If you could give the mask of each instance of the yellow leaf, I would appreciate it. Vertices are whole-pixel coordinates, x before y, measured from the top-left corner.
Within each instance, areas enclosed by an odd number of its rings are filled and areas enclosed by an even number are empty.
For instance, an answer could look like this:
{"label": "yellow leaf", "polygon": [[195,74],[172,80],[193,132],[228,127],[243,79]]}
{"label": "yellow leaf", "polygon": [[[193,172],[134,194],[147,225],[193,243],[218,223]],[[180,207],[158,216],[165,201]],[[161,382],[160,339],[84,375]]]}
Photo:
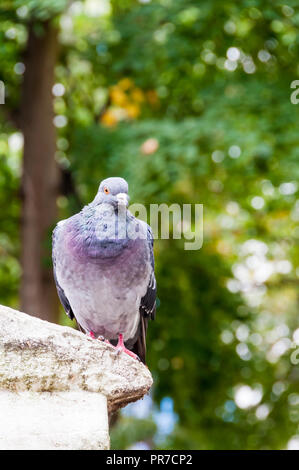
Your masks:
{"label": "yellow leaf", "polygon": [[117,120],[116,116],[114,114],[111,110],[108,110],[104,112],[100,119],[100,121],[104,126],[111,127],[116,125],[118,121]]}
{"label": "yellow leaf", "polygon": [[111,87],[110,92],[110,96],[113,104],[117,105],[118,106],[123,107],[127,104],[128,100],[126,94],[117,86],[113,86],[115,87]]}
{"label": "yellow leaf", "polygon": [[138,105],[134,104],[129,104],[125,107],[128,117],[134,119],[138,117],[140,113],[140,109]]}
{"label": "yellow leaf", "polygon": [[144,102],[144,95],[141,89],[137,88],[136,88],[131,92],[131,96],[132,100],[138,103],[140,103]]}
{"label": "yellow leaf", "polygon": [[148,90],[146,93],[147,99],[149,103],[153,106],[157,106],[159,103],[159,99],[155,90]]}
{"label": "yellow leaf", "polygon": [[122,78],[118,83],[119,87],[123,90],[125,91],[132,87],[134,84],[134,83],[131,79],[127,78]]}

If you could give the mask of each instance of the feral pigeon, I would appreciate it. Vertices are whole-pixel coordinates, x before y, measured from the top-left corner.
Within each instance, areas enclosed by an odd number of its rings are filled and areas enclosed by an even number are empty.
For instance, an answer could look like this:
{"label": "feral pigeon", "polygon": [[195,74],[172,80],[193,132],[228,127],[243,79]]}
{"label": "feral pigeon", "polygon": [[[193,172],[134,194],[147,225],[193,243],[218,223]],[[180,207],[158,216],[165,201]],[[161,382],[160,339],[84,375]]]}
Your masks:
{"label": "feral pigeon", "polygon": [[94,200],[75,215],[58,223],[53,232],[53,258],[54,276],[59,298],[68,316],[76,319],[79,329],[93,337],[108,341],[115,345],[118,351],[124,351],[134,358],[140,358],[145,364],[146,344],[146,335],[148,319],[154,319],[156,308],[156,283],[154,271],[153,238],[151,228],[144,222],[135,218],[128,210],[128,184],[123,178],[113,177],[102,181]]}

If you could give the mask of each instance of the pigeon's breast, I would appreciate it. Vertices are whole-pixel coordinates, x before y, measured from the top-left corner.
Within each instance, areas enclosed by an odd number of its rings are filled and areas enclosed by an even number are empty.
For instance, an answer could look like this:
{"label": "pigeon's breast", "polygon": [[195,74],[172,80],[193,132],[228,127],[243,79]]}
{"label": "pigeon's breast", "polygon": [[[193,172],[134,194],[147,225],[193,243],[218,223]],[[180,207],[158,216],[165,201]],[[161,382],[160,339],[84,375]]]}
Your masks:
{"label": "pigeon's breast", "polygon": [[116,339],[119,333],[123,333],[125,342],[134,336],[139,324],[139,311],[140,301],[147,289],[151,270],[147,240],[143,237],[135,239],[113,240],[99,243],[86,237],[79,240],[77,236],[69,227],[65,227],[63,241],[60,245],[60,251],[56,268],[58,281],[66,295],[76,318],[81,326],[88,331],[93,331],[95,335],[102,335],[108,339]]}

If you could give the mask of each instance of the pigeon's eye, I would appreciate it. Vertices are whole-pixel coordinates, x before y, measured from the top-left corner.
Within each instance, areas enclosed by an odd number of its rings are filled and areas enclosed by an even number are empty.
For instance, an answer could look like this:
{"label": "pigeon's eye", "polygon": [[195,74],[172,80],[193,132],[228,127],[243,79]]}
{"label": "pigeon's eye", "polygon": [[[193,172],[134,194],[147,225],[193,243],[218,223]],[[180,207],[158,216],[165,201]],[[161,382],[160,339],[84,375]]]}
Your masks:
{"label": "pigeon's eye", "polygon": [[108,188],[106,187],[104,187],[104,192],[105,194],[109,194],[110,192]]}

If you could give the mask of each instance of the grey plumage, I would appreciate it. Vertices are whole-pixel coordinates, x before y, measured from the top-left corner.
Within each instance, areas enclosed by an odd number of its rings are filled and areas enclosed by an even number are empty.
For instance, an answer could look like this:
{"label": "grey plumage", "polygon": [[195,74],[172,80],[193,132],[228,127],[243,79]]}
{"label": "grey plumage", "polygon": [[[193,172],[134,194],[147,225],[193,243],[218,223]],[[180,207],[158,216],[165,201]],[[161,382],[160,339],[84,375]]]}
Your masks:
{"label": "grey plumage", "polygon": [[114,344],[119,334],[123,335],[125,346],[137,354],[145,363],[147,325],[149,319],[154,319],[156,308],[156,282],[154,272],[153,239],[150,227],[144,222],[137,219],[127,210],[128,188],[126,181],[121,178],[108,178],[101,183],[95,199],[79,213],[63,221],[59,222],[53,232],[53,256],[54,278],[60,300],[67,314],[71,319],[75,318],[81,330],[99,336],[103,336]]}

